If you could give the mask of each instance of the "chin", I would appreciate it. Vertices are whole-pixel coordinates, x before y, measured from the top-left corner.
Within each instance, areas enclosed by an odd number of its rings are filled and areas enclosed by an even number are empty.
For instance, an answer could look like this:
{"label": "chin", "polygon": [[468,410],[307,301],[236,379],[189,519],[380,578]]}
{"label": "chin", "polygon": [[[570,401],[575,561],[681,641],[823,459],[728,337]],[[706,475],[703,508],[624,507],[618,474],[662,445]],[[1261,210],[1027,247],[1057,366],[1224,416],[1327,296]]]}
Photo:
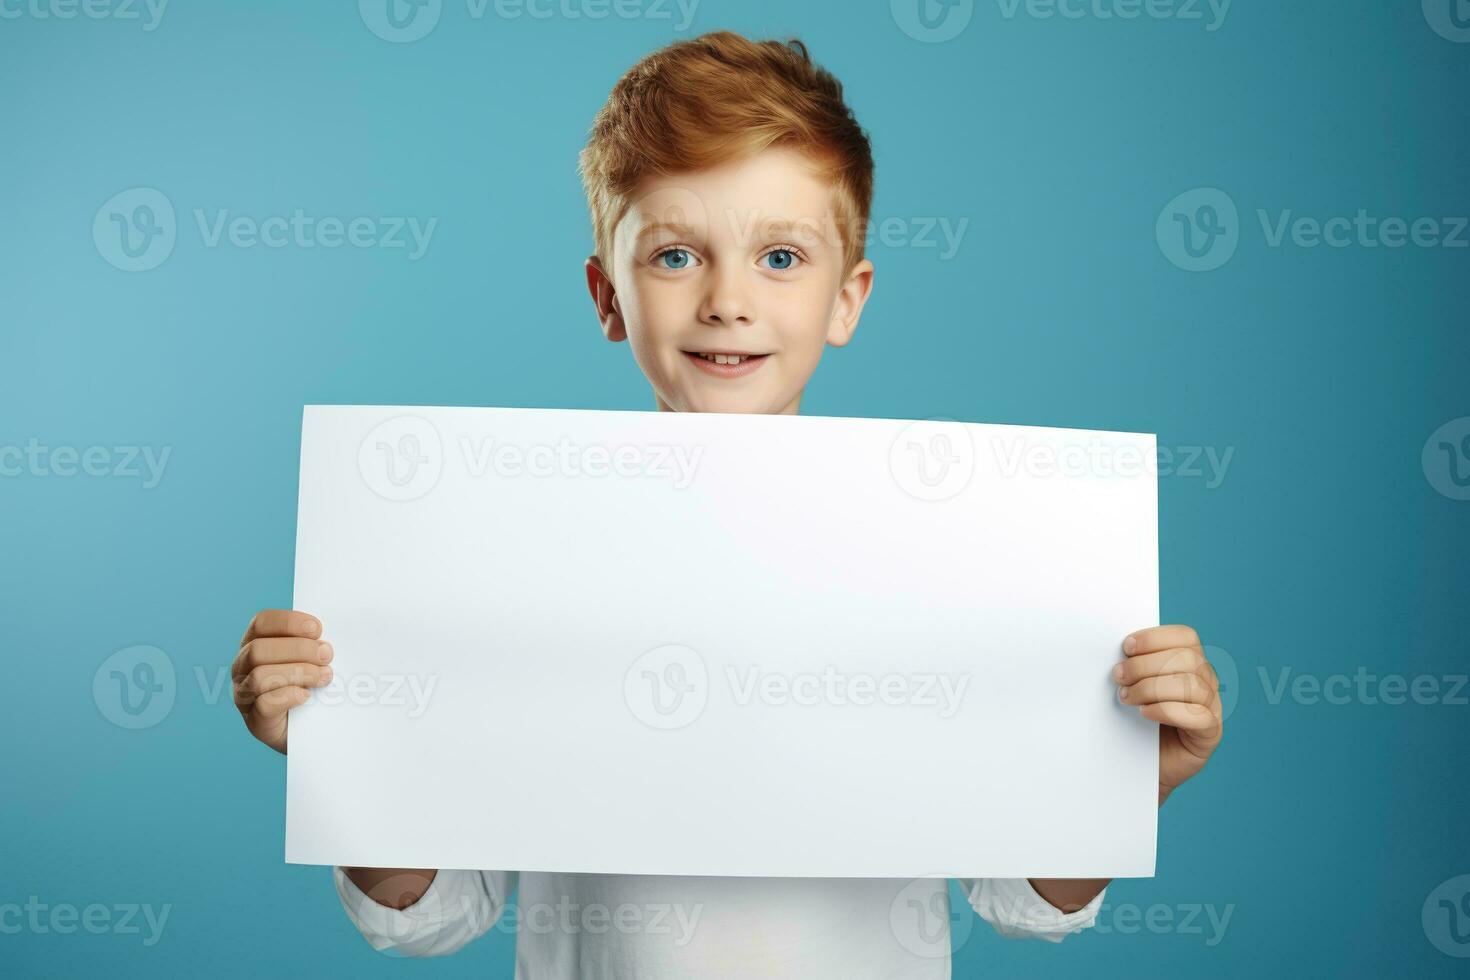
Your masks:
{"label": "chin", "polygon": [[678,400],[667,402],[678,411],[732,414],[777,414],[787,404],[768,394],[728,391],[694,393]]}

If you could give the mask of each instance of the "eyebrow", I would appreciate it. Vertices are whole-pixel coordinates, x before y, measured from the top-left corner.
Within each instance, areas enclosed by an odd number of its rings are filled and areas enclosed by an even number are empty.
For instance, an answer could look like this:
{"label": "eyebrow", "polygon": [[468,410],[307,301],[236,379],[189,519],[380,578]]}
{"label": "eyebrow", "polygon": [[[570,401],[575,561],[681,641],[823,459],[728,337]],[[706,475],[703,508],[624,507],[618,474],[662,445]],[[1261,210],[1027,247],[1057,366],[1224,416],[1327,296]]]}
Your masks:
{"label": "eyebrow", "polygon": [[[759,221],[760,238],[792,237],[799,228],[807,232],[814,227],[817,229],[816,242],[826,243],[825,237],[821,232],[821,219],[805,218],[770,217]],[[635,244],[640,244],[647,238],[657,233],[668,232],[677,237],[692,238],[698,237],[698,231],[687,224],[673,221],[658,221],[641,228],[635,239]],[[803,240],[810,238],[808,234],[803,236]]]}
{"label": "eyebrow", "polygon": [[659,221],[641,228],[636,236],[635,243],[640,243],[657,232],[669,232],[678,237],[685,237],[692,238],[697,236],[695,230],[689,226],[681,223]]}

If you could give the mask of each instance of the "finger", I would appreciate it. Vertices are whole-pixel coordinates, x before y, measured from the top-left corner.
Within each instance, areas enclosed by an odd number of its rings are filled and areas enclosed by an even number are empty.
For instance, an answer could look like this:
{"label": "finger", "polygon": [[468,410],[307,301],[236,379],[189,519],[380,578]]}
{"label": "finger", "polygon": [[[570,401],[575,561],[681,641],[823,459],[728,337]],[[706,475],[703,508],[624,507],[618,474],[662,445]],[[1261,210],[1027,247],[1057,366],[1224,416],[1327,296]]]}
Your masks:
{"label": "finger", "polygon": [[1218,715],[1208,707],[1200,704],[1168,701],[1142,705],[1139,710],[1142,716],[1150,720],[1177,728],[1181,730],[1206,739],[1218,736],[1222,727]]}
{"label": "finger", "polygon": [[1123,640],[1123,652],[1129,656],[1157,652],[1177,647],[1201,647],[1200,640],[1195,630],[1189,626],[1177,625],[1165,625],[1136,631]]}
{"label": "finger", "polygon": [[316,618],[308,614],[292,610],[268,609],[259,611],[249,625],[241,641],[242,646],[259,637],[277,637],[294,636],[312,638],[320,637],[321,625]]}
{"label": "finger", "polygon": [[312,639],[293,637],[254,638],[239,650],[231,669],[232,678],[239,679],[245,677],[254,669],[266,664],[297,663],[324,664],[332,660],[333,652],[331,644]]}
{"label": "finger", "polygon": [[285,714],[288,710],[305,702],[310,694],[305,688],[292,686],[279,688],[258,697],[252,707],[252,715],[262,721],[274,720]]}
{"label": "finger", "polygon": [[1204,655],[1197,648],[1181,647],[1152,653],[1136,655],[1116,664],[1113,673],[1114,680],[1121,685],[1131,685],[1146,677],[1165,674],[1199,672],[1206,663]]}
{"label": "finger", "polygon": [[1120,700],[1133,705],[1142,705],[1160,702],[1184,702],[1207,706],[1214,702],[1215,690],[1199,675],[1192,673],[1175,673],[1145,678],[1133,685],[1120,688]]}
{"label": "finger", "polygon": [[235,702],[242,707],[251,705],[263,695],[283,687],[294,686],[306,688],[323,686],[331,681],[332,667],[301,663],[258,666],[245,677],[236,681],[234,687]]}

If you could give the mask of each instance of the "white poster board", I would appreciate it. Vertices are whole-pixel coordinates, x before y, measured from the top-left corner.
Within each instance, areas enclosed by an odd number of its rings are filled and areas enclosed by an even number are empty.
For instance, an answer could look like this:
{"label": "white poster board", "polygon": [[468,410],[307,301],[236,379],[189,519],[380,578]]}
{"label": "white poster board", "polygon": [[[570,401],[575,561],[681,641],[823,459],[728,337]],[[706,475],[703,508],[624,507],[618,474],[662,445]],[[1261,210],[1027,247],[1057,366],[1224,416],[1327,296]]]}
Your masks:
{"label": "white poster board", "polygon": [[1158,728],[1118,701],[1110,675],[1126,633],[1159,623],[1155,443],[1153,435],[934,421],[518,409],[308,406],[304,416],[294,607],[320,616],[335,650],[335,680],[290,714],[286,859],[292,863],[644,874],[895,877],[1116,877],[1154,874]]}

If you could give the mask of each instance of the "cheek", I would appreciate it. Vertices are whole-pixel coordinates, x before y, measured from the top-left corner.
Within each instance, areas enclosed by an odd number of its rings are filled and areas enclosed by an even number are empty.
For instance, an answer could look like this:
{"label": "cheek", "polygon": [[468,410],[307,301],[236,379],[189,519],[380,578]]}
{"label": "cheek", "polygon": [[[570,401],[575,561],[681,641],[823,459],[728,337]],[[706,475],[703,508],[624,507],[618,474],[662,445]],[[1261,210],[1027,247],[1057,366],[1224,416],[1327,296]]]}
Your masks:
{"label": "cheek", "polygon": [[665,282],[638,283],[636,291],[625,311],[629,313],[630,331],[635,324],[638,331],[651,344],[662,344],[676,332],[677,325],[687,320],[690,314],[689,300],[684,294],[690,291],[677,284]]}
{"label": "cheek", "polygon": [[788,312],[781,329],[787,348],[807,362],[819,358],[825,347],[832,309],[831,291],[824,284],[815,284],[800,297],[789,297]]}

